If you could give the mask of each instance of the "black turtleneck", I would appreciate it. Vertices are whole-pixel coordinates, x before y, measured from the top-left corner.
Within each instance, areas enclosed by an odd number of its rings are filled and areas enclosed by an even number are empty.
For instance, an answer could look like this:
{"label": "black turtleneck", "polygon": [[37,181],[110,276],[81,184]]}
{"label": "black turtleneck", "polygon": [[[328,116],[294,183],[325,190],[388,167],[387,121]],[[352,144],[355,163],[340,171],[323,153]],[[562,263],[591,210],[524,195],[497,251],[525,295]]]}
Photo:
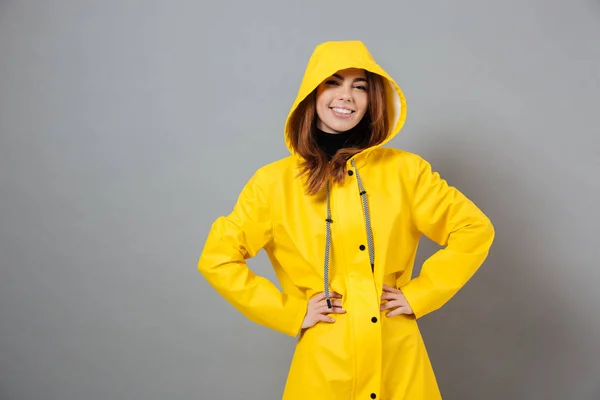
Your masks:
{"label": "black turtleneck", "polygon": [[359,147],[364,141],[365,143],[369,131],[367,122],[364,119],[353,128],[347,131],[339,133],[327,133],[315,127],[315,132],[317,144],[321,147],[327,155],[329,160],[335,155],[337,151],[343,148]]}

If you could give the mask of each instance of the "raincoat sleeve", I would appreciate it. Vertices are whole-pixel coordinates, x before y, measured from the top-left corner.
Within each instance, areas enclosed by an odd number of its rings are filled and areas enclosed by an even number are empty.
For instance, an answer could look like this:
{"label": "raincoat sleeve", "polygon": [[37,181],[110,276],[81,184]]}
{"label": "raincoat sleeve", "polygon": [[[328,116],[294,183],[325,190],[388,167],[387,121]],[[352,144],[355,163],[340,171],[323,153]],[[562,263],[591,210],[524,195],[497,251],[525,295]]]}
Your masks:
{"label": "raincoat sleeve", "polygon": [[219,217],[211,227],[198,263],[198,269],[216,291],[251,321],[294,337],[299,333],[307,308],[307,300],[282,293],[271,281],[255,274],[247,267],[246,260],[254,256],[272,240],[272,223],[268,198],[258,170],[243,188],[230,215]]}
{"label": "raincoat sleeve", "polygon": [[456,294],[461,287],[468,281],[486,259],[495,235],[493,225],[486,215],[471,201],[455,188],[447,184],[437,172],[433,172],[430,164],[417,155],[415,162],[414,192],[412,198],[412,211],[414,223],[419,231],[444,248],[438,251],[425,261],[421,269],[420,275],[401,288],[416,317],[419,318],[441,307]]}

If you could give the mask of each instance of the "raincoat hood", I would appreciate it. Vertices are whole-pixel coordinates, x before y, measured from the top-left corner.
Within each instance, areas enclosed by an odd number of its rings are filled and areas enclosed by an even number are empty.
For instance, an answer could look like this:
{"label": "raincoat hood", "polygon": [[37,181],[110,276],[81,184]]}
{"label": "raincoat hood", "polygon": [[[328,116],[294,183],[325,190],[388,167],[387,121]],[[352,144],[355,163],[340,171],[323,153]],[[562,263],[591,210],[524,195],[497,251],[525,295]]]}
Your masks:
{"label": "raincoat hood", "polygon": [[291,153],[296,154],[289,139],[289,124],[291,116],[301,102],[326,79],[341,70],[349,68],[359,68],[381,76],[387,81],[386,94],[386,106],[388,113],[390,131],[384,141],[371,149],[384,145],[396,136],[404,124],[406,116],[406,104],[404,94],[397,84],[375,61],[364,43],[360,41],[330,41],[319,44],[312,53],[307,66],[296,98],[287,117],[285,127],[285,140],[287,148]]}

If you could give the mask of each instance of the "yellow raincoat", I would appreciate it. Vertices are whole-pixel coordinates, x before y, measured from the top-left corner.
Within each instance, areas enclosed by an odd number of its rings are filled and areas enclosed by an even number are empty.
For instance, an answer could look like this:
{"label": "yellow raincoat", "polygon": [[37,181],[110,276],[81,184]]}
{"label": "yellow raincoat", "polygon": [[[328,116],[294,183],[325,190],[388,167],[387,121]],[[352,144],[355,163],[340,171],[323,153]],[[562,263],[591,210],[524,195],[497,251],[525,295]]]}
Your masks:
{"label": "yellow raincoat", "polygon": [[[346,163],[350,172],[344,183],[332,185],[330,194],[331,218],[330,290],[340,293],[346,314],[332,314],[336,323],[321,323],[300,332],[309,299],[324,288],[324,271],[326,202],[325,195],[306,196],[303,179],[298,177],[300,159],[289,144],[286,131],[286,142],[293,155],[259,168],[244,187],[232,212],[216,220],[209,233],[198,264],[199,271],[218,292],[250,320],[298,339],[283,396],[285,400],[381,399],[386,400],[433,400],[442,398],[416,320],[441,307],[470,279],[486,258],[494,237],[494,230],[490,221],[470,200],[440,177],[423,158],[410,152],[378,146],[363,150]],[[339,70],[351,67],[362,68],[387,78],[387,104],[390,123],[389,141],[401,130],[406,116],[405,98],[397,84],[373,59],[366,47],[360,41],[325,42],[316,48],[309,62],[296,99],[288,117],[298,104],[324,80]],[[401,289],[415,314],[386,317],[380,308],[383,283]],[[256,255],[261,249],[265,249],[283,290],[248,269],[245,260]],[[423,234],[443,247],[425,262],[418,277],[410,280],[419,238]],[[363,205],[357,184],[357,175],[362,180],[368,201],[374,252],[374,273],[371,268]]]}

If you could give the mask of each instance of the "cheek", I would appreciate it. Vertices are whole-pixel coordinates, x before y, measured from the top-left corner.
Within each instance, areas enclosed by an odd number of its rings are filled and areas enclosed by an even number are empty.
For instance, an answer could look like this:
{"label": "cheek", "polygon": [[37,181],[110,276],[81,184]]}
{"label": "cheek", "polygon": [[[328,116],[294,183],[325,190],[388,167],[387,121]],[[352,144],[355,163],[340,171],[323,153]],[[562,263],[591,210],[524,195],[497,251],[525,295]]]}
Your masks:
{"label": "cheek", "polygon": [[327,108],[325,103],[322,98],[318,98],[316,104],[316,112],[320,119],[321,118],[322,119]]}
{"label": "cheek", "polygon": [[330,100],[327,95],[323,95],[318,97],[317,96],[316,105],[316,111],[320,118],[324,117],[329,108]]}
{"label": "cheek", "polygon": [[330,97],[331,97],[326,90],[323,91],[317,94],[317,98],[316,99],[317,106],[325,108],[330,101]]}
{"label": "cheek", "polygon": [[357,102],[358,107],[360,108],[362,114],[364,114],[366,111],[368,107],[368,97],[366,94],[360,98]]}

